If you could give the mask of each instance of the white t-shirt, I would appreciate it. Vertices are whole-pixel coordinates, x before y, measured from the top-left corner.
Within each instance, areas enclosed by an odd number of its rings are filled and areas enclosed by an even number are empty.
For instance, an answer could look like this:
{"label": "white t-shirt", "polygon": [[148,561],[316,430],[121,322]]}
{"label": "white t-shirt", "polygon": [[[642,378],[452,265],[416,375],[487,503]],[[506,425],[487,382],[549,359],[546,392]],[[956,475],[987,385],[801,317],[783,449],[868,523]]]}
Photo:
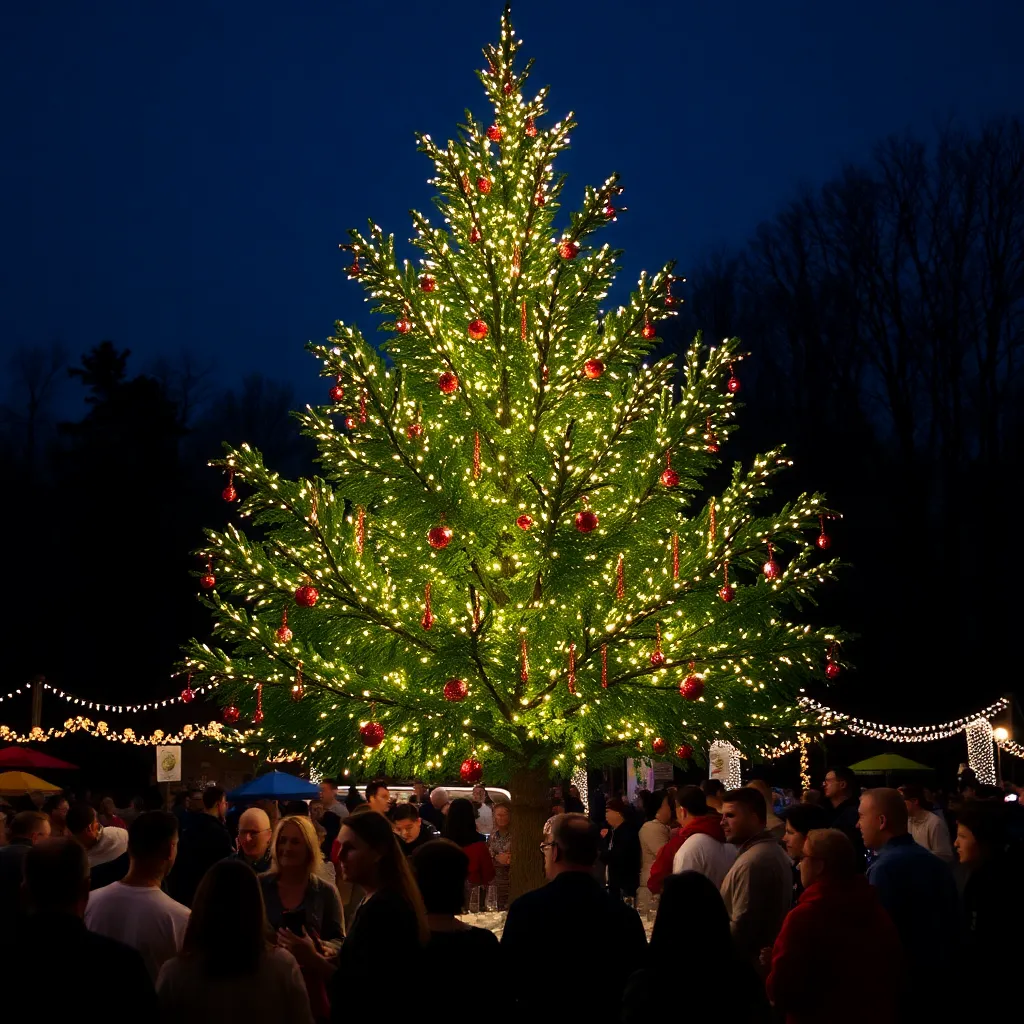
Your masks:
{"label": "white t-shirt", "polygon": [[481,833],[489,835],[493,830],[493,814],[492,807],[486,803],[481,805],[477,812],[476,823],[477,831]]}
{"label": "white t-shirt", "polygon": [[180,904],[156,887],[127,885],[122,882],[115,882],[90,893],[85,912],[85,924],[89,930],[124,943],[140,953],[154,982],[162,965],[180,951],[190,913],[188,908]]}
{"label": "white t-shirt", "polygon": [[673,873],[677,874],[685,870],[694,870],[706,876],[719,890],[726,875],[736,859],[738,849],[731,844],[718,842],[714,837],[701,833],[697,833],[688,837],[673,857]]}

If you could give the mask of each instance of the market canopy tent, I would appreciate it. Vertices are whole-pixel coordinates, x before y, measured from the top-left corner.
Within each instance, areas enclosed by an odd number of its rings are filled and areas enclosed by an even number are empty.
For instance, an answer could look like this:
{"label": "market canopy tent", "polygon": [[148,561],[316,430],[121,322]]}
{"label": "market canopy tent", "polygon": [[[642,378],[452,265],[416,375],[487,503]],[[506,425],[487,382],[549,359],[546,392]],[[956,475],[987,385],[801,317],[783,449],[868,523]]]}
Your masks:
{"label": "market canopy tent", "polygon": [[266,799],[311,799],[319,796],[319,788],[316,784],[280,771],[274,771],[263,775],[245,784],[229,793],[227,798],[233,802]]}
{"label": "market canopy tent", "polygon": [[931,767],[919,763],[896,753],[884,753],[849,766],[854,773],[863,775],[884,774],[893,772],[922,771],[934,771]]}
{"label": "market canopy tent", "polygon": [[27,768],[49,770],[77,770],[78,766],[61,760],[45,753],[14,745],[0,751],[0,767],[7,768]]}
{"label": "market canopy tent", "polygon": [[61,792],[62,787],[53,785],[38,777],[24,771],[8,771],[0,774],[0,795],[9,796],[24,795],[31,792],[54,793]]}

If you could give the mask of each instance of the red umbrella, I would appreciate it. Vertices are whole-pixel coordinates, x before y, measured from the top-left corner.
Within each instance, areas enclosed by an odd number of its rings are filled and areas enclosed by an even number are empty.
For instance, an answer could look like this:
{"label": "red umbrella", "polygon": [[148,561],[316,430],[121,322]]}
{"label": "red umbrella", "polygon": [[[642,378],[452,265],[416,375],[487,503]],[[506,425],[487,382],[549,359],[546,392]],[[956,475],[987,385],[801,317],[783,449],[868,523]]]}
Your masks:
{"label": "red umbrella", "polygon": [[61,760],[44,753],[16,745],[0,750],[0,769],[15,768],[24,768],[62,770],[77,770],[78,766]]}

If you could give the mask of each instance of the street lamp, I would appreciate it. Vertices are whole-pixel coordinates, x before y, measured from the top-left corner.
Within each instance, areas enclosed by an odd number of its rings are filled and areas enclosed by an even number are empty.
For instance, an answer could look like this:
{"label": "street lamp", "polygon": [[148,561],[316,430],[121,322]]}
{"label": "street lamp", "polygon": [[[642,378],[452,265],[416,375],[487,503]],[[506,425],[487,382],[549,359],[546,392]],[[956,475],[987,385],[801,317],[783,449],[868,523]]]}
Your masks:
{"label": "street lamp", "polygon": [[1009,739],[1009,731],[1004,727],[1000,726],[993,729],[992,735],[996,745],[997,757],[997,775],[1000,786],[1002,784],[1001,759],[1001,754],[1002,744]]}

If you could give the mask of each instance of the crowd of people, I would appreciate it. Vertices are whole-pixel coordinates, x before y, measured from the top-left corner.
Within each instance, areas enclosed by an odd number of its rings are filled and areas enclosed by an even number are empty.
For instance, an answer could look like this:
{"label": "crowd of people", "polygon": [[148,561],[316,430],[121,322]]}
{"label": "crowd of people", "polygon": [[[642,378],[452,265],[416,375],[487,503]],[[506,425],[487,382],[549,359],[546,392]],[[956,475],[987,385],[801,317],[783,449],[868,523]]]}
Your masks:
{"label": "crowd of people", "polygon": [[[134,1014],[157,1013],[167,1020],[278,1022],[340,1021],[382,1011],[377,979],[397,968],[416,976],[421,965],[464,965],[506,985],[490,1016],[550,1013],[555,1007],[636,1024],[670,1014],[726,1011],[735,1022],[901,1022],[952,1019],[946,972],[996,977],[1016,963],[1021,910],[1019,810],[967,777],[945,808],[922,786],[860,790],[850,770],[839,766],[826,773],[823,789],[789,800],[758,780],[728,792],[718,781],[640,794],[634,803],[600,790],[592,794],[588,816],[575,789],[552,792],[552,813],[537,841],[548,883],[510,902],[512,807],[478,786],[469,800],[417,784],[408,802],[397,802],[381,780],[341,796],[332,781],[323,783],[318,800],[231,806],[217,785],[180,794],[170,811],[59,799],[12,814],[0,852],[0,954],[14,984],[7,1008],[37,1017],[52,996],[45,984],[58,969],[63,990],[85,992],[103,977]],[[467,910],[506,910],[499,938]],[[570,983],[567,963],[603,965],[599,978]]]}

